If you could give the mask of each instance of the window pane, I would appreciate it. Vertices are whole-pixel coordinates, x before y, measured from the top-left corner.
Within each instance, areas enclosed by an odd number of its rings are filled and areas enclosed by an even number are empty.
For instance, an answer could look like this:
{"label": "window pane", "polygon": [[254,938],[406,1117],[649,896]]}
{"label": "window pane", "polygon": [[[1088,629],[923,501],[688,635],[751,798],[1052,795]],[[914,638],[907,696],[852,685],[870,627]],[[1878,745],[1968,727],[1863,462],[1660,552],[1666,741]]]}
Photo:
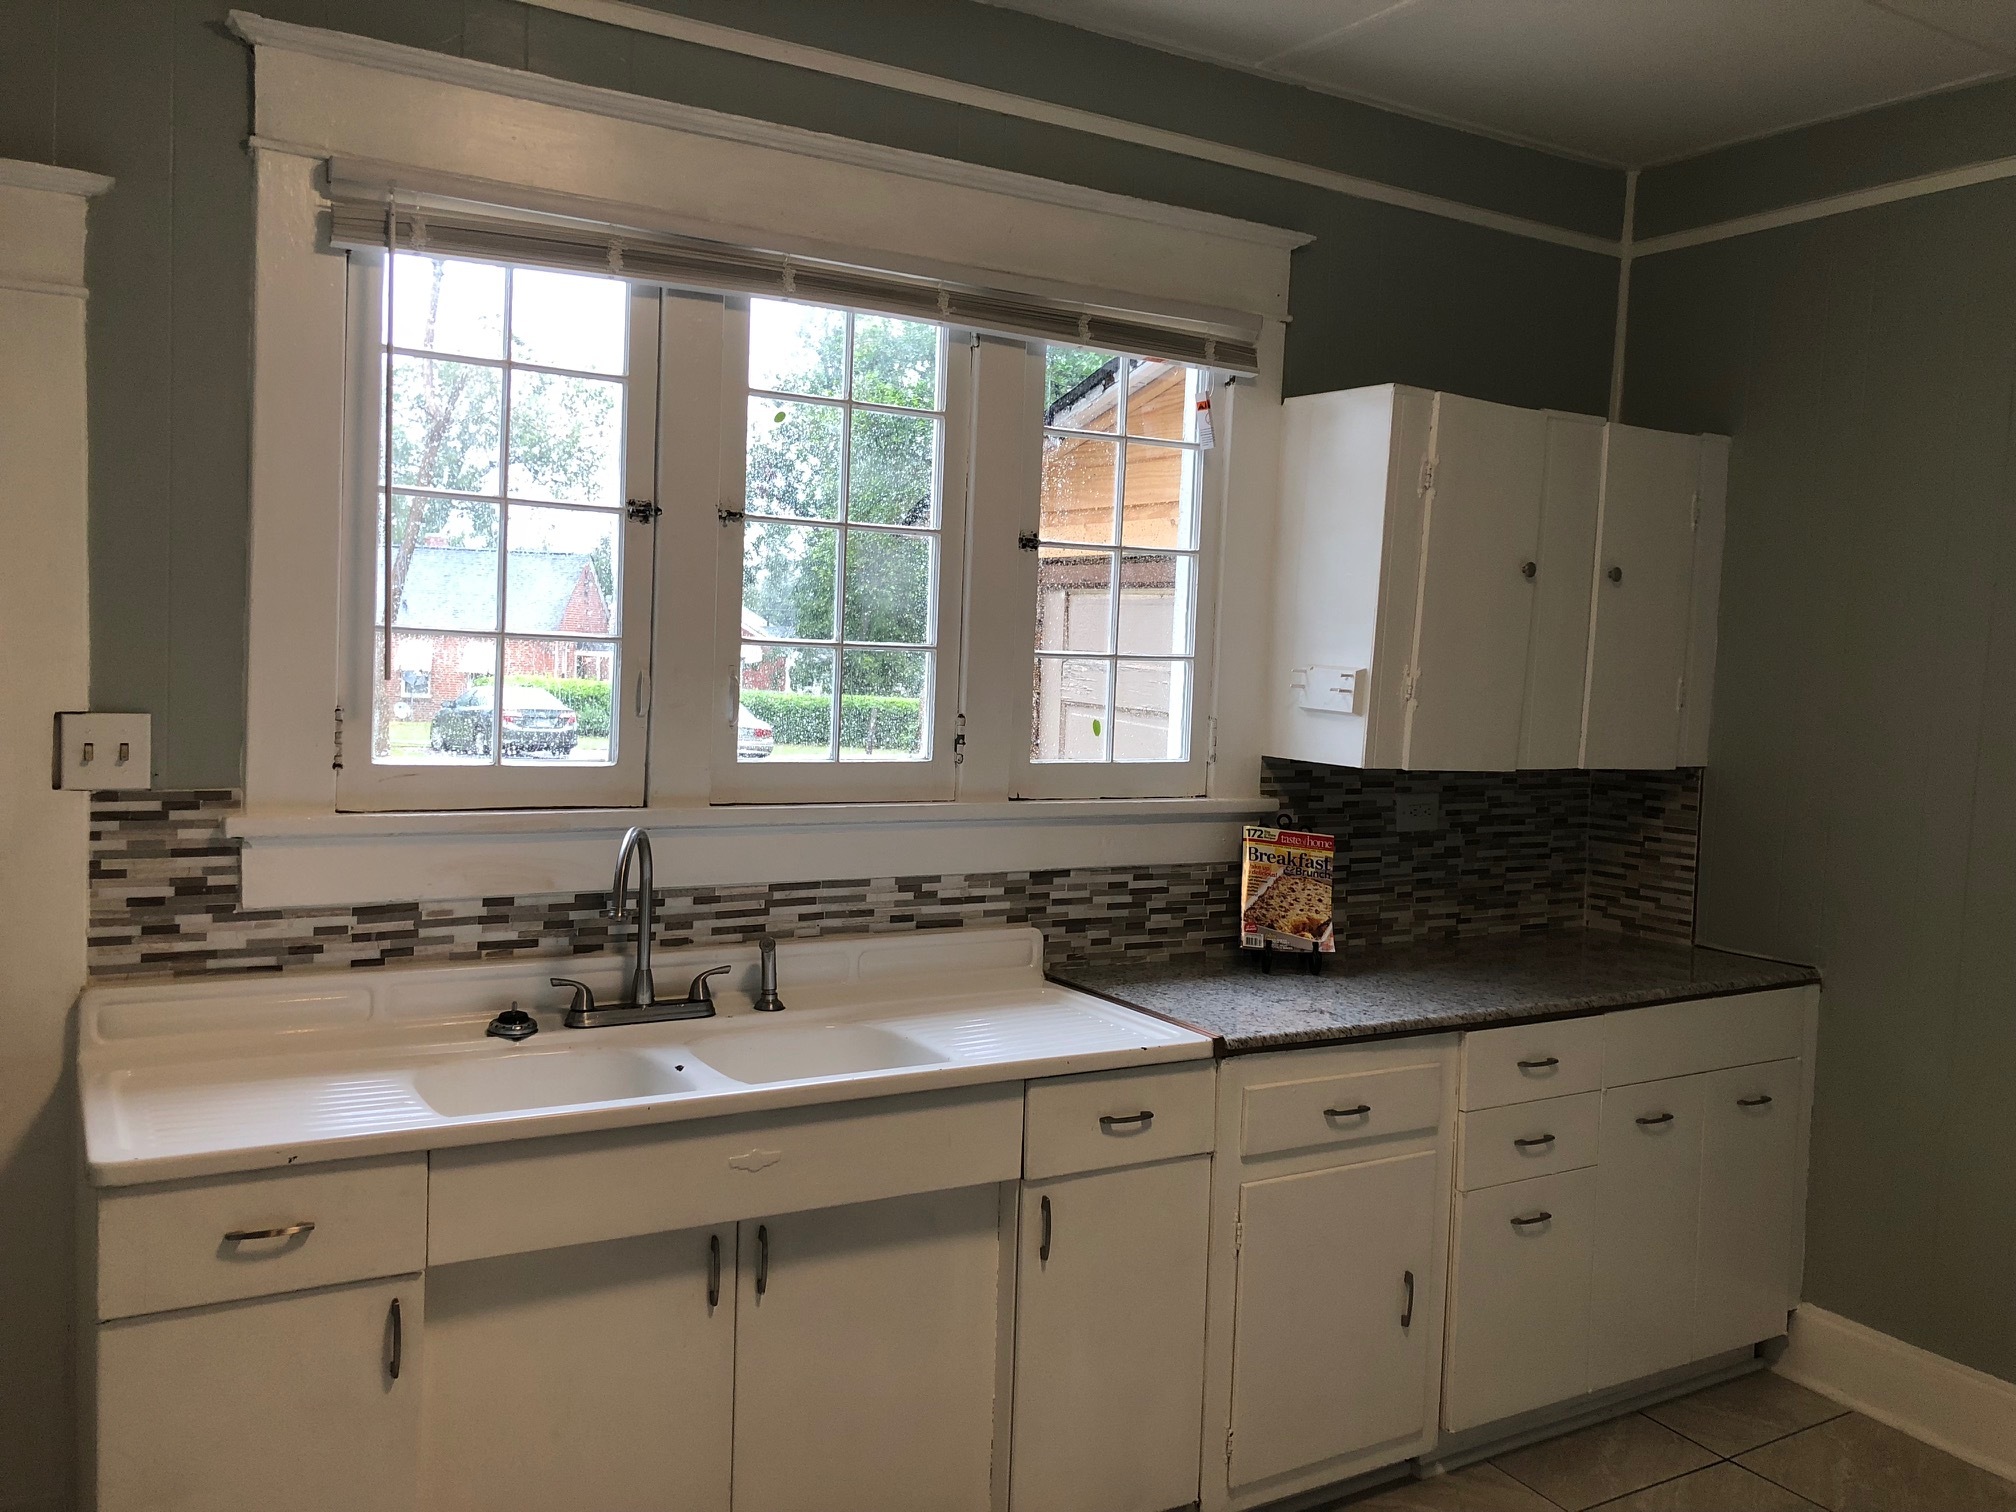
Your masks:
{"label": "window pane", "polygon": [[816,648],[743,645],[741,691],[737,733],[738,761],[826,761],[831,759],[834,685],[833,651]]}
{"label": "window pane", "polygon": [[1194,451],[1166,446],[1131,444],[1127,447],[1123,502],[1123,538],[1128,545],[1190,549],[1195,547]]}
{"label": "window pane", "polygon": [[1111,663],[1104,660],[1045,658],[1036,661],[1032,731],[1032,759],[1036,761],[1105,761],[1110,727],[1109,700]]}
{"label": "window pane", "polygon": [[843,653],[840,749],[840,760],[915,760],[929,757],[929,694],[933,656],[924,652],[850,650]]}
{"label": "window pane", "polygon": [[613,684],[616,671],[615,643],[560,639],[510,639],[506,641],[506,674],[500,733],[502,758],[511,763],[550,763],[560,761],[591,765],[609,765],[615,756],[612,723]]}
{"label": "window pane", "polygon": [[843,636],[846,640],[922,644],[929,643],[932,570],[935,540],[930,536],[882,531],[848,531],[846,541]]}
{"label": "window pane", "polygon": [[1186,441],[1194,439],[1196,386],[1201,371],[1180,363],[1130,357],[1126,364],[1128,373],[1127,434],[1137,436]]}
{"label": "window pane", "polygon": [[1044,434],[1039,527],[1042,539],[1105,544],[1114,543],[1115,479],[1118,455],[1116,443],[1079,437]]}
{"label": "window pane", "polygon": [[623,384],[615,381],[516,371],[512,373],[510,439],[511,495],[616,507],[623,503],[622,478],[623,420]]}
{"label": "window pane", "polygon": [[1194,558],[1125,552],[1122,558],[1117,652],[1123,655],[1188,656],[1193,650],[1191,634],[1191,607],[1194,601]]}
{"label": "window pane", "polygon": [[393,476],[396,484],[491,495],[498,491],[501,400],[501,370],[462,362],[395,355],[393,362]]}
{"label": "window pane", "polygon": [[1040,550],[1038,567],[1037,650],[1104,652],[1110,650],[1114,553],[1103,551],[1085,551],[1044,546]]}
{"label": "window pane", "polygon": [[392,274],[392,344],[450,355],[497,359],[503,357],[505,270],[497,266],[410,254],[397,255]]}
{"label": "window pane", "polygon": [[838,528],[751,523],[745,526],[743,584],[744,631],[768,637],[791,639],[832,639],[834,635],[834,594]]}
{"label": "window pane", "polygon": [[750,307],[750,344],[749,385],[752,389],[837,398],[843,395],[847,319],[842,311],[754,298]]}
{"label": "window pane", "polygon": [[507,561],[506,630],[518,633],[608,635],[616,629],[618,526],[621,516],[611,512],[534,507],[514,504],[510,507]]}
{"label": "window pane", "polygon": [[1116,668],[1113,756],[1116,761],[1181,761],[1187,756],[1189,661],[1133,661],[1121,660]]}
{"label": "window pane", "polygon": [[749,401],[745,501],[745,510],[754,514],[815,519],[835,519],[839,516],[840,460],[844,413],[840,406],[753,398]]}
{"label": "window pane", "polygon": [[1088,349],[1053,345],[1046,348],[1046,424],[1071,429],[1113,432],[1118,429],[1118,394],[1116,378],[1118,358]]}
{"label": "window pane", "polygon": [[511,355],[515,361],[599,373],[622,374],[626,369],[629,286],[623,280],[531,269],[517,269],[512,276]]}
{"label": "window pane", "polygon": [[374,761],[392,764],[489,764],[494,739],[494,713],[491,703],[498,647],[495,637],[394,632],[392,679],[384,681],[382,631],[374,650]]}
{"label": "window pane", "polygon": [[[397,606],[395,625],[450,630],[494,631],[497,627],[497,567],[498,513],[496,504],[395,494],[391,519],[390,580]],[[370,568],[376,582],[377,621],[383,623],[387,574],[383,507]]]}
{"label": "window pane", "polygon": [[855,321],[852,398],[861,402],[926,409],[939,407],[939,326],[879,316],[857,315]]}
{"label": "window pane", "polygon": [[935,476],[938,421],[933,417],[895,415],[873,411],[857,411],[852,420],[849,519],[873,523],[934,527],[937,523]]}

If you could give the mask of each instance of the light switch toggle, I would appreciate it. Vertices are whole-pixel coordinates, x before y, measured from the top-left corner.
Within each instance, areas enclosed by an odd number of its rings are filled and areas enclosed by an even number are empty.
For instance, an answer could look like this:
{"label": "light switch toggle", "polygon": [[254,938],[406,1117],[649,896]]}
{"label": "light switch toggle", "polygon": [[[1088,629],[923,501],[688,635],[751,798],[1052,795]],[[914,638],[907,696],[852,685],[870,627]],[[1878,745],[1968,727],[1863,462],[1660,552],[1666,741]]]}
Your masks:
{"label": "light switch toggle", "polygon": [[137,790],[151,787],[151,716],[144,713],[63,712],[56,715],[56,768],[52,785],[62,790]]}
{"label": "light switch toggle", "polygon": [[1363,693],[1369,678],[1368,670],[1323,666],[1296,668],[1291,683],[1300,707],[1308,710],[1358,715],[1363,713]]}

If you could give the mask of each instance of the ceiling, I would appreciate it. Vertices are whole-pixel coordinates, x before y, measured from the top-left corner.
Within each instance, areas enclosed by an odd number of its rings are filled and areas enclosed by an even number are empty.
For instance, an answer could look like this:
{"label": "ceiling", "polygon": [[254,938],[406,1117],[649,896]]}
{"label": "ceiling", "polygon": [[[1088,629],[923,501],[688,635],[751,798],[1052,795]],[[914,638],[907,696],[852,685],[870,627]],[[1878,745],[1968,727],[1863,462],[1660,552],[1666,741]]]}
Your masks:
{"label": "ceiling", "polygon": [[1977,80],[2016,73],[2016,0],[988,0],[1068,24],[1603,163],[1639,167]]}

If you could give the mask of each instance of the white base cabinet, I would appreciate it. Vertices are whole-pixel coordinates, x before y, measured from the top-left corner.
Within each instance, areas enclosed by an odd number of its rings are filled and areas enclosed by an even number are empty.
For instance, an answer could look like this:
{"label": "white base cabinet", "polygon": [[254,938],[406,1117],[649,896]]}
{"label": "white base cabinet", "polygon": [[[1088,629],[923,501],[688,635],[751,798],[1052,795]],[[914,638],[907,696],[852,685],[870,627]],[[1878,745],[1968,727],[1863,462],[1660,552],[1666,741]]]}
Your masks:
{"label": "white base cabinet", "polygon": [[415,1505],[421,1424],[423,1289],[418,1275],[102,1323],[95,1333],[96,1423],[94,1490],[100,1512],[265,1512],[279,1504],[299,1512],[409,1512]]}
{"label": "white base cabinet", "polygon": [[1782,1332],[1788,1310],[1796,1305],[1795,1272],[1803,1204],[1803,1178],[1799,1159],[1804,1118],[1801,1062],[1787,1059],[1717,1072],[1703,1077],[1704,1120],[1696,1309],[1696,1355],[1705,1355]]}

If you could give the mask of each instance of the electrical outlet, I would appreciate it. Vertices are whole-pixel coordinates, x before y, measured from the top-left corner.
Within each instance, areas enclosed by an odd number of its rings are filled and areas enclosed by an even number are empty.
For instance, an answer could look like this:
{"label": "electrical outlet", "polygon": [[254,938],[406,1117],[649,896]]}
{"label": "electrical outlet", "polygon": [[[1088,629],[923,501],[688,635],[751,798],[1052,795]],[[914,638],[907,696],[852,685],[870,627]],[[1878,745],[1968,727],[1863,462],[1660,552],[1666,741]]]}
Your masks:
{"label": "electrical outlet", "polygon": [[1440,799],[1432,794],[1400,795],[1396,800],[1396,829],[1402,833],[1414,833],[1441,829]]}

